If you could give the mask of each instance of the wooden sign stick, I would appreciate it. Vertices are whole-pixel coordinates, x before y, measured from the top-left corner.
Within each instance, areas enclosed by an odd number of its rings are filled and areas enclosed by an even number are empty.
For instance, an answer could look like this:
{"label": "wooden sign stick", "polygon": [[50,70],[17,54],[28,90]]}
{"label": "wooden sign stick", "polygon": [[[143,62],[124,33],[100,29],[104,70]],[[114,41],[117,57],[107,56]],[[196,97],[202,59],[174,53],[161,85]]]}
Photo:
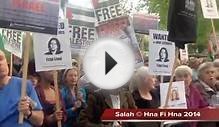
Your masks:
{"label": "wooden sign stick", "polygon": [[78,84],[79,84],[79,81],[81,77],[81,57],[79,55],[78,60],[78,78],[79,76],[78,80],[77,85],[76,98],[79,99],[79,93],[80,89],[79,91],[80,87]]}
{"label": "wooden sign stick", "polygon": [[[25,39],[24,47],[25,51],[24,49],[23,62],[23,66],[22,71],[23,69],[22,73],[23,71],[22,76],[22,81],[21,94],[21,98],[25,97],[26,95],[26,89],[27,83],[26,85],[27,79],[27,73],[29,58],[29,52],[31,40],[31,36],[29,31],[28,33],[27,31]],[[23,124],[23,122],[24,114],[20,112],[19,115],[19,124]]]}
{"label": "wooden sign stick", "polygon": [[[55,90],[56,104],[56,111],[60,111],[60,98],[59,93],[58,80],[57,82],[58,76],[58,72],[56,71],[53,72],[53,77]],[[61,121],[57,121],[57,123],[58,127],[61,127],[62,126]]]}
{"label": "wooden sign stick", "polygon": [[10,71],[9,76],[12,76],[13,70],[13,55],[14,54],[10,53]]}
{"label": "wooden sign stick", "polygon": [[217,44],[217,42],[216,31],[213,19],[211,19],[211,21],[213,33],[215,43],[213,44]]}
{"label": "wooden sign stick", "polygon": [[168,107],[168,104],[170,96],[171,89],[174,77],[175,74],[174,74],[177,62],[178,58],[179,50],[176,46],[175,58],[173,67],[172,72],[171,78],[170,81],[168,88],[167,94],[164,107]]}
{"label": "wooden sign stick", "polygon": [[161,75],[160,78],[160,83],[163,83],[164,81],[164,76]]}

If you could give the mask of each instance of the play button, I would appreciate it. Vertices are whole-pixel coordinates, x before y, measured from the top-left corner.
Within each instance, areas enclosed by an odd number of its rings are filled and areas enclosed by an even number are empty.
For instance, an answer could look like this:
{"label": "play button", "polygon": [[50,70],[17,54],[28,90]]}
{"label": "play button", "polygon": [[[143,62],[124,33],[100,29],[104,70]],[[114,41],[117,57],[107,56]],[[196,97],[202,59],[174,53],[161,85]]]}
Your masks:
{"label": "play button", "polygon": [[106,51],[105,54],[105,74],[107,74],[117,63]]}
{"label": "play button", "polygon": [[113,39],[106,39],[104,40],[99,40],[97,41],[88,48],[85,54],[83,61],[83,68],[86,75],[89,80],[90,81],[95,85],[100,88],[105,89],[115,89],[120,87],[127,83],[130,79],[133,73],[135,64],[134,55],[132,50],[128,45],[123,42],[118,41]]}

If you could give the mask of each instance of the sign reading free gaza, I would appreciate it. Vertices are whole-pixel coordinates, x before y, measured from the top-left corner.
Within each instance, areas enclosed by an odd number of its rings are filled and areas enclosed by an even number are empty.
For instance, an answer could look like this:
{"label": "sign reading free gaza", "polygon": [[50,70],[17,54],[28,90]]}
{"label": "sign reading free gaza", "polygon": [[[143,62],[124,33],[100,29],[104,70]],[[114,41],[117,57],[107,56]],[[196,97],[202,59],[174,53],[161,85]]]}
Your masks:
{"label": "sign reading free gaza", "polygon": [[57,34],[57,26],[58,22],[59,10],[60,0],[0,0],[0,26],[3,28],[15,29],[19,30],[35,32],[53,34]]}

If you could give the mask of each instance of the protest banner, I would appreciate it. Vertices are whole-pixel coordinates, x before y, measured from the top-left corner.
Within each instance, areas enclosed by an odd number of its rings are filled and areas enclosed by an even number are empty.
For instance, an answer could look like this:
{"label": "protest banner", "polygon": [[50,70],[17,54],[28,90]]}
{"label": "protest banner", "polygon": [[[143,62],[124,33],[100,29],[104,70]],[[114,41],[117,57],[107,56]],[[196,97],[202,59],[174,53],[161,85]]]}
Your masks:
{"label": "protest banner", "polygon": [[200,0],[203,14],[204,18],[211,19],[219,19],[219,13],[218,12],[216,0]]}
{"label": "protest banner", "polygon": [[10,52],[20,58],[22,58],[22,53],[23,49],[22,44],[23,46],[23,36],[24,32],[14,30],[6,29],[0,29],[0,33],[2,36],[3,37],[4,49]]}
{"label": "protest banner", "polygon": [[183,49],[184,49],[185,44],[190,43],[194,43],[196,42],[197,34],[197,4],[197,0],[169,0],[169,4],[168,21],[168,32],[169,32],[168,36],[168,40],[174,42],[176,47]]}
{"label": "protest banner", "polygon": [[[172,87],[171,85],[171,89],[170,96],[168,102],[168,106],[166,107],[171,108],[187,108],[187,104],[185,94],[185,88],[184,81],[180,81],[178,82],[173,82]],[[160,86],[161,103],[161,107],[163,107],[165,105],[165,101],[168,91],[169,83],[161,83]]]}
{"label": "protest banner", "polygon": [[97,19],[97,23],[100,24],[101,24],[110,20],[123,16],[122,8],[120,4],[119,0],[92,0],[93,5],[95,10],[95,15]]}
{"label": "protest banner", "polygon": [[134,29],[136,33],[147,34],[149,34],[149,29],[158,29],[159,23],[159,17],[157,16],[147,15],[149,16],[142,14],[134,14],[133,17],[133,23]]}
{"label": "protest banner", "polygon": [[0,0],[0,26],[3,28],[15,29],[20,30],[26,31],[37,32],[42,33],[57,34],[57,28],[59,12],[60,0]]}
{"label": "protest banner", "polygon": [[184,62],[187,62],[189,58],[188,49],[188,45],[186,43],[185,48],[186,49],[181,49],[179,50],[180,52],[179,51],[180,55],[180,60]]}
{"label": "protest banner", "polygon": [[166,31],[154,30],[150,30],[149,33],[149,69],[150,73],[157,75],[171,75],[172,69],[174,63],[175,55],[175,47],[174,43],[167,40],[168,32]]}
{"label": "protest banner", "polygon": [[67,20],[60,20],[59,24],[58,35],[51,35],[36,33],[33,34],[34,50],[35,61],[36,67],[36,71],[42,71],[57,70],[71,68],[72,65],[71,60],[70,41],[70,36],[68,27]]}
{"label": "protest banner", "polygon": [[97,27],[96,28],[98,36],[98,38],[112,38],[121,40],[123,42],[128,44],[132,49],[135,55],[135,59],[136,67],[143,65],[144,62],[141,54],[140,51],[139,45],[138,45],[134,30],[130,20],[128,16],[123,16],[125,17],[122,17],[109,21],[105,24],[100,25]]}
{"label": "protest banner", "polygon": [[69,22],[70,32],[71,36],[70,34],[71,51],[73,58],[77,57],[78,56],[83,56],[86,50],[96,39],[97,35],[96,36],[95,25],[95,18],[93,9],[84,8],[76,6],[71,5],[67,5],[66,10],[66,16]]}

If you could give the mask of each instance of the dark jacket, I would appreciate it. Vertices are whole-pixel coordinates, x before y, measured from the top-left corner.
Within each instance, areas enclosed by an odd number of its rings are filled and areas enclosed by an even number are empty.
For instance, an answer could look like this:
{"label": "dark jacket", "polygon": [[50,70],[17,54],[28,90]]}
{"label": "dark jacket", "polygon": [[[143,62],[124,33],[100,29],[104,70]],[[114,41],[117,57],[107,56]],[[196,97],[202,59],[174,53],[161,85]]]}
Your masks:
{"label": "dark jacket", "polygon": [[[160,101],[159,92],[156,88],[156,90],[154,90],[150,92],[152,96],[152,100],[147,100],[141,97],[141,96],[138,90],[134,90],[132,94],[136,105],[138,107],[136,108],[143,109],[154,109],[152,108],[157,109],[160,105]],[[139,127],[160,127],[160,123],[158,122],[138,122],[134,124],[136,125],[134,126]]]}
{"label": "dark jacket", "polygon": [[[111,127],[113,123],[109,123],[101,122],[101,116],[103,113],[105,109],[112,109],[113,107],[111,99],[109,95],[110,94],[108,94],[102,90],[99,91],[89,95],[88,97],[87,108],[81,111],[80,114],[79,120],[80,124],[80,127]],[[133,99],[131,95],[128,91],[122,91],[119,93],[120,99],[120,108],[123,109],[135,109],[136,107]],[[127,123],[122,123],[123,127],[133,127],[133,126]]]}

